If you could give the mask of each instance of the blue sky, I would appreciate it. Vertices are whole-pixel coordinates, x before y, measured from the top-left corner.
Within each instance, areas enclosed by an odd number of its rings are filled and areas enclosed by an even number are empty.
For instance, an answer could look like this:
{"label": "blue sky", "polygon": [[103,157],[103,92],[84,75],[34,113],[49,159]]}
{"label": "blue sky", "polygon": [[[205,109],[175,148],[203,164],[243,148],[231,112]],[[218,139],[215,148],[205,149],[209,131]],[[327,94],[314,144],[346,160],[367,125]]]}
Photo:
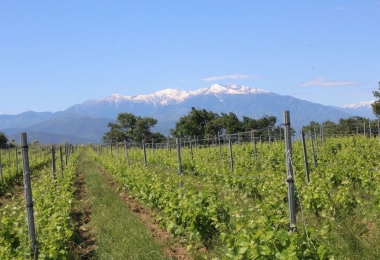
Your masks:
{"label": "blue sky", "polygon": [[377,90],[380,79],[380,1],[307,1],[173,1],[15,1],[1,0],[0,8],[0,114],[15,114],[25,111],[59,111],[86,100],[106,97],[112,94],[134,95],[151,93],[168,88],[192,90],[210,86],[215,83],[224,84],[229,82],[254,88],[258,88],[326,105],[340,106],[374,99],[371,91]]}

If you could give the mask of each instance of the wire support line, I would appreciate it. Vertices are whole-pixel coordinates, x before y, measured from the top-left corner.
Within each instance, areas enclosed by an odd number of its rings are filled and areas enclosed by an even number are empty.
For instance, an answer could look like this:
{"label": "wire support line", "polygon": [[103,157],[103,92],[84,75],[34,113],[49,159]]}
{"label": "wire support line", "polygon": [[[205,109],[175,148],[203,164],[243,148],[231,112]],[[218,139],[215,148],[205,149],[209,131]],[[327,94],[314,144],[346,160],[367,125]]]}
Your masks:
{"label": "wire support line", "polygon": [[337,168],[337,170],[346,170],[350,169],[363,170],[367,170],[375,172],[379,172],[380,170],[379,168],[367,168],[363,166],[344,166],[337,164],[321,164],[319,163],[317,167],[314,169],[318,169],[318,167],[323,168],[319,166],[325,166],[333,168]]}
{"label": "wire support line", "polygon": [[[227,177],[241,179],[261,180],[268,180],[272,181],[274,180],[273,178],[263,177],[256,177],[250,176],[236,175],[234,174],[233,176],[230,174],[209,173],[208,173],[193,171],[187,171],[190,173],[197,176],[204,176],[223,177],[223,178]],[[165,165],[157,163],[152,163],[151,161],[150,165],[154,165],[159,166],[166,167],[171,170],[176,170],[175,168],[169,165]],[[141,163],[140,160],[132,160],[139,163]]]}
{"label": "wire support line", "polygon": [[210,176],[227,177],[235,178],[239,179],[243,179],[260,180],[268,180],[272,181],[274,180],[273,178],[259,177],[251,177],[247,176],[237,175],[234,174],[233,176],[230,174],[225,174],[211,173],[193,172],[194,173],[200,175]]}

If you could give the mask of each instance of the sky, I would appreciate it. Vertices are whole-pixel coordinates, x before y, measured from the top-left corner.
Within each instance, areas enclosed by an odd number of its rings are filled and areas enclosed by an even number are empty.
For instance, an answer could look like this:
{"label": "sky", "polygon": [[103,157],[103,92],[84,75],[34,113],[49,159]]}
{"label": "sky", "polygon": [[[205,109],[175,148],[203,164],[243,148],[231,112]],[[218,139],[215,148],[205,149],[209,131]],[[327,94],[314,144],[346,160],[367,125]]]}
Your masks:
{"label": "sky", "polygon": [[104,98],[113,94],[132,96],[170,88],[192,91],[201,88],[207,88],[216,83],[223,85],[229,83],[262,89],[325,105],[339,106],[373,100],[372,91],[378,90],[380,78],[380,1],[363,0],[327,1],[308,0],[268,1],[255,0],[179,1],[115,1],[26,1],[1,0],[0,5],[0,114],[17,114],[29,110],[38,112],[49,111],[54,112],[64,110],[73,105],[92,99]]}

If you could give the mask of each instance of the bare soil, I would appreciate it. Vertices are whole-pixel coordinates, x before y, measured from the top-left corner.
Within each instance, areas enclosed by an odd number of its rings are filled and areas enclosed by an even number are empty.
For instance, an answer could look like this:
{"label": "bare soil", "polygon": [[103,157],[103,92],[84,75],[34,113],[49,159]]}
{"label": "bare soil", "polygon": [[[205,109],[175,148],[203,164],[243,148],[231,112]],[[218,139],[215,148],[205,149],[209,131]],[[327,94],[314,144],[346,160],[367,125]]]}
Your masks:
{"label": "bare soil", "polygon": [[91,207],[86,198],[86,192],[85,179],[83,173],[79,173],[76,180],[75,184],[75,188],[74,195],[77,202],[72,209],[71,216],[74,221],[74,233],[73,238],[70,242],[70,246],[75,254],[73,257],[76,259],[95,259],[95,252],[97,248],[96,243],[96,238],[91,233],[87,225],[91,219]]}

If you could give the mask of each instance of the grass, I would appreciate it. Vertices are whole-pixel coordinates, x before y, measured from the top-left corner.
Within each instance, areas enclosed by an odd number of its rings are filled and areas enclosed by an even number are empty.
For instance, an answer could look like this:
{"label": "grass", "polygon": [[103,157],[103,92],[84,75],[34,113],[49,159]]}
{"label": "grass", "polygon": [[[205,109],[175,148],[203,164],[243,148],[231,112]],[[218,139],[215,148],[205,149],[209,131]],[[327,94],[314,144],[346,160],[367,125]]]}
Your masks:
{"label": "grass", "polygon": [[153,238],[151,233],[143,223],[133,215],[133,213],[129,210],[121,199],[112,191],[110,186],[97,164],[85,153],[83,153],[78,164],[78,171],[84,174],[86,186],[86,197],[91,206],[91,219],[88,226],[91,231],[96,238],[96,244],[97,248],[94,258],[99,259],[167,259],[163,253],[163,247]]}

